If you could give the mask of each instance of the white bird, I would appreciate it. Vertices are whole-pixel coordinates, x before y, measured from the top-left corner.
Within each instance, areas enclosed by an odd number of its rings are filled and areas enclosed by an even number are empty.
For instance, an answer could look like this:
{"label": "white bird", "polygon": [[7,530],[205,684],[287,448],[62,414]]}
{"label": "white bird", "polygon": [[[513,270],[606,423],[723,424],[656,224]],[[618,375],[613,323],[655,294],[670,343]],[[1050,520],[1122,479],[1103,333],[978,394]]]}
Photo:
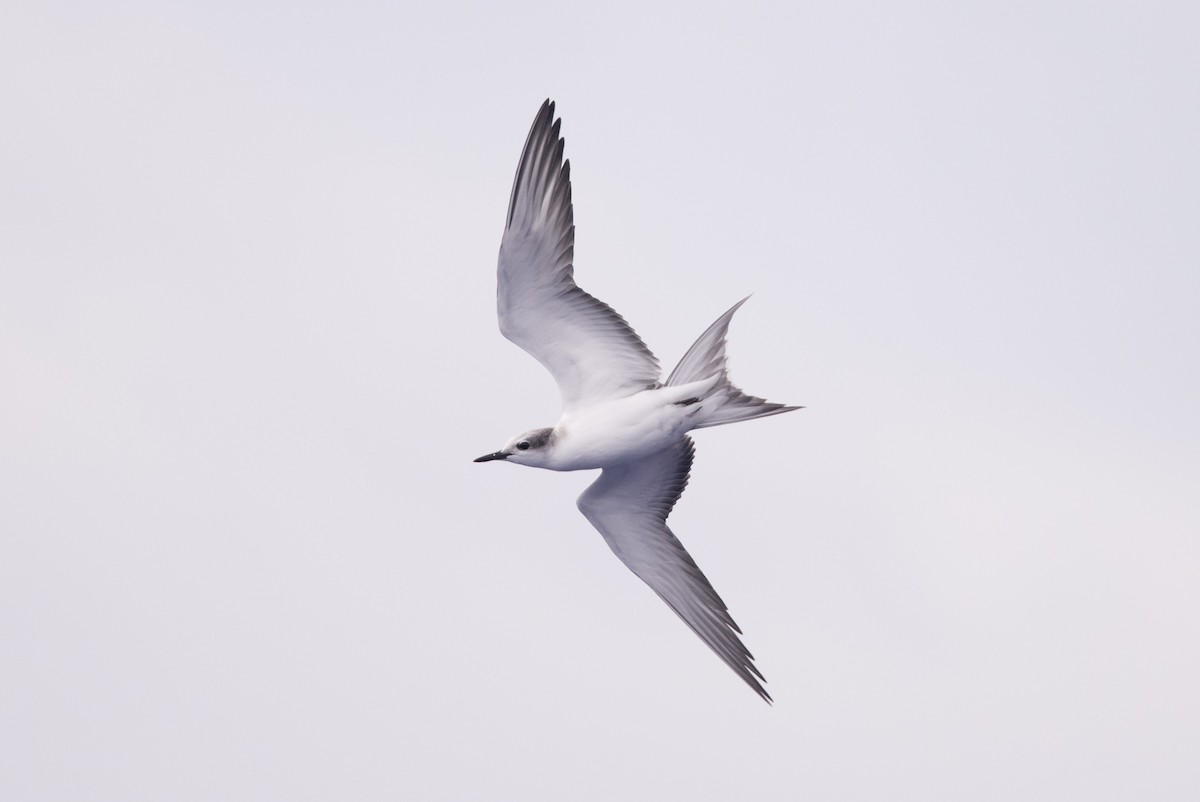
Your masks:
{"label": "white bird", "polygon": [[540,108],[525,144],[512,190],[498,264],[498,315],[501,334],[536,358],[556,379],[562,399],[562,416],[554,427],[533,429],[511,438],[502,449],[478,458],[476,462],[497,460],[560,471],[603,468],[600,477],[577,499],[578,507],[625,565],[654,590],[705,643],[757,693],[770,703],[771,699],[758,680],[763,680],[726,606],[665,521],[686,486],[694,453],[690,430],[778,414],[798,409],[744,394],[730,382],[726,369],[725,337],[732,315],[746,300],[739,301],[702,334],[663,383],[656,357],[616,311],[578,287],[573,279],[574,230],[569,161],[563,162],[564,141],[550,99]]}

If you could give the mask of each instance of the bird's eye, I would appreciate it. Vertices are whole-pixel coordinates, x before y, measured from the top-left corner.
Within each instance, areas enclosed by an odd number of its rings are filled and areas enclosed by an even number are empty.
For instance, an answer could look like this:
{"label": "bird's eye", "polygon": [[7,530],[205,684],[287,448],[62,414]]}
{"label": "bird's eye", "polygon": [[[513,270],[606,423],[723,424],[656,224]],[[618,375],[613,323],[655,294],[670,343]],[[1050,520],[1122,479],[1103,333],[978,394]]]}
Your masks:
{"label": "bird's eye", "polygon": [[516,448],[522,451],[530,449],[530,443],[527,441],[521,441],[516,444]]}

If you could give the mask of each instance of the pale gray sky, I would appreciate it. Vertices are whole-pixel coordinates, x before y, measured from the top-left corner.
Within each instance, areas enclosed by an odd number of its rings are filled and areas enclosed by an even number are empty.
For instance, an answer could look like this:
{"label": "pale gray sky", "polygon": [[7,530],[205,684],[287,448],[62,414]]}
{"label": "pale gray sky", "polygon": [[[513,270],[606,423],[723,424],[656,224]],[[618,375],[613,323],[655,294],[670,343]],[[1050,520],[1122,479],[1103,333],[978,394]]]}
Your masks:
{"label": "pale gray sky", "polygon": [[[1200,792],[1200,503],[1200,114],[1194,3],[605,4],[44,3],[8,2],[0,12],[0,795],[5,800],[521,799],[1194,800]],[[777,705],[765,706],[614,558],[573,504],[592,477],[471,463],[519,430],[555,421],[558,395],[548,374],[495,330],[493,270],[512,176],[529,123],[545,96],[557,99],[574,173],[579,283],[623,312],[667,366],[733,301],[755,291],[730,331],[734,380],[750,392],[809,408],[787,416],[700,432],[694,477],[671,522],[740,622]]]}

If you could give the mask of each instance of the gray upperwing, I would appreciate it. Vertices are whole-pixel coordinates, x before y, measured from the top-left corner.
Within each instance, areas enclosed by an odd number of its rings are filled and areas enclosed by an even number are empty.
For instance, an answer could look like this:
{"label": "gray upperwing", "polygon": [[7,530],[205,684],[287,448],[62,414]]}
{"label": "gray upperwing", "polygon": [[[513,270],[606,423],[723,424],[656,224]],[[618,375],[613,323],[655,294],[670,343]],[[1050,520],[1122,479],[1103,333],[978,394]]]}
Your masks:
{"label": "gray upperwing", "polygon": [[604,468],[599,478],[582,493],[577,502],[582,513],[602,535],[612,550],[636,575],[649,585],[718,656],[767,702],[772,700],[758,680],[766,680],[753,663],[753,657],[739,638],[740,631],[717,593],[665,521],[687,484],[694,453],[692,439],[684,437],[671,446],[638,461]]}
{"label": "gray upperwing", "polygon": [[559,134],[561,120],[554,121],[554,104],[547,99],[539,111],[528,136],[514,182],[499,258],[497,302],[499,325],[503,335],[536,358],[553,375],[559,387],[564,409],[568,411],[604,400],[630,395],[656,385],[661,374],[657,360],[625,320],[613,309],[579,288],[573,280],[574,227],[569,162],[563,162],[564,141]]}

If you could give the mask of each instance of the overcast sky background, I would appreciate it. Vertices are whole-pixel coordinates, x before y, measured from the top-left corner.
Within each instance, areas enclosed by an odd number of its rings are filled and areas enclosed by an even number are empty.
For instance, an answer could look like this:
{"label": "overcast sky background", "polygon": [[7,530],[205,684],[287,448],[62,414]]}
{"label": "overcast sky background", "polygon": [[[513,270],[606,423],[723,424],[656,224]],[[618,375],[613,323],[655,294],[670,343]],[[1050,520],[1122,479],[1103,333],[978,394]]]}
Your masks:
{"label": "overcast sky background", "polygon": [[[0,16],[0,790],[3,800],[523,799],[1192,800],[1200,797],[1200,156],[1200,15],[1194,3],[605,4],[603,10],[563,3],[4,3]],[[495,260],[513,173],[529,124],[545,96],[558,100],[574,176],[578,281],[625,315],[669,369],[713,318],[751,291],[729,338],[734,380],[748,391],[807,410],[698,434],[694,477],[671,522],[740,622],[777,703],[766,706],[616,560],[573,503],[592,477],[470,462],[519,431],[557,419],[557,392],[548,374],[495,329]]]}

